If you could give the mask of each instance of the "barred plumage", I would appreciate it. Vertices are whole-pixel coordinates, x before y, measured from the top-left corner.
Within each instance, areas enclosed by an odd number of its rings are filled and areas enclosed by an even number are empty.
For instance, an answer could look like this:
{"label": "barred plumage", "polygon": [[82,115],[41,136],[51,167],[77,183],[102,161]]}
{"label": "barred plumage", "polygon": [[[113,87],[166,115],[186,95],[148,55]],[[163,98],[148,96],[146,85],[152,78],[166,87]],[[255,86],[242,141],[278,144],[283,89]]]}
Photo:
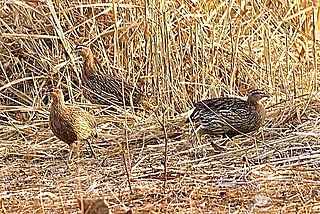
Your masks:
{"label": "barred plumage", "polygon": [[264,107],[258,102],[264,97],[269,97],[266,93],[260,90],[252,90],[248,95],[247,100],[243,100],[239,98],[227,98],[229,97],[215,98],[211,99],[202,101],[195,104],[195,109],[187,120],[186,122],[194,121],[199,128],[202,132],[213,135],[227,135],[230,137],[234,136],[240,133],[247,133],[259,129],[263,125],[265,118],[266,113]]}
{"label": "barred plumage", "polygon": [[101,65],[94,57],[90,48],[80,45],[76,47],[77,52],[78,50],[83,59],[83,66],[81,78],[83,89],[84,95],[91,103],[105,105],[119,105],[132,106],[130,105],[137,106],[140,102],[141,96],[141,92],[130,84],[120,79],[105,73]]}
{"label": "barred plumage", "polygon": [[72,152],[72,148],[76,142],[81,143],[81,141],[87,141],[91,150],[92,155],[95,156],[95,154],[92,148],[91,141],[93,137],[97,137],[97,124],[95,119],[93,115],[81,108],[72,106],[66,106],[64,100],[62,90],[58,89],[54,89],[51,95],[52,99],[52,103],[50,109],[50,116],[49,120],[51,129],[56,137],[68,144],[71,148],[70,154],[68,159],[70,159]]}

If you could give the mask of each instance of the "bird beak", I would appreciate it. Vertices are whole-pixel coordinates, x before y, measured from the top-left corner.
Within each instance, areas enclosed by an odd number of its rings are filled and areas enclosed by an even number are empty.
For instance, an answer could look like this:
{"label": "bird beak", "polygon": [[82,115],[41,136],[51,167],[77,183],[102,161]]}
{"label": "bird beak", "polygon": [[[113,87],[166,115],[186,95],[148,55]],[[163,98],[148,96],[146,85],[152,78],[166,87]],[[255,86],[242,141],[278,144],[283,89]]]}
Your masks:
{"label": "bird beak", "polygon": [[73,47],[72,53],[75,53],[81,50],[81,47],[78,47],[81,45],[77,45],[74,49]]}
{"label": "bird beak", "polygon": [[262,96],[260,100],[261,101],[263,102],[264,101],[268,99],[269,97],[270,99],[270,95],[268,94],[266,94]]}
{"label": "bird beak", "polygon": [[48,89],[45,93],[46,95],[50,95],[53,91],[52,87],[51,89]]}
{"label": "bird beak", "polygon": [[81,51],[85,48],[87,48],[87,45],[82,45],[80,44],[76,46],[73,50],[73,52]]}
{"label": "bird beak", "polygon": [[46,94],[49,98],[51,96],[54,91],[54,89],[52,88],[45,92],[45,96]]}
{"label": "bird beak", "polygon": [[270,98],[271,97],[269,93],[267,93],[262,97]]}

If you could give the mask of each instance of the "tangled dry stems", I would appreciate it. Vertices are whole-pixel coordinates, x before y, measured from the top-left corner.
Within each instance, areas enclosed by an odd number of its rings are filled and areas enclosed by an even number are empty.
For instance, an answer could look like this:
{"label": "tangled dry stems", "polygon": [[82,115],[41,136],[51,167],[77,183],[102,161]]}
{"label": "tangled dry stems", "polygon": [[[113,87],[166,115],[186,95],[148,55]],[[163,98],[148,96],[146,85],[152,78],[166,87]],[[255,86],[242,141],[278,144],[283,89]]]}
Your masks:
{"label": "tangled dry stems", "polygon": [[[90,3],[82,1],[6,1],[1,3],[0,108],[1,176],[0,211],[11,213],[65,213],[80,212],[80,202],[102,198],[106,200],[111,211],[121,213],[130,210],[137,213],[190,212],[297,212],[310,213],[319,211],[319,105],[317,59],[319,54],[317,9],[311,2],[287,3],[283,1],[212,1],[208,2],[180,1],[145,1],[110,3]],[[227,95],[242,95],[251,88],[262,88],[274,96],[267,102],[268,118],[266,126],[259,132],[235,137],[224,146],[225,152],[218,151],[211,147],[211,141],[219,142],[219,138],[212,139],[205,136],[199,141],[193,137],[191,128],[183,124],[187,111],[192,107],[192,103],[206,98]],[[81,64],[72,51],[75,46],[83,43],[92,45],[95,54],[106,67],[106,72],[129,80],[142,90],[148,105],[139,110],[120,110],[116,113],[103,107],[87,104],[82,98],[79,91],[79,73]],[[65,144],[54,137],[48,127],[48,98],[45,93],[52,87],[63,88],[69,103],[87,108],[94,112],[99,124],[99,140],[95,146],[100,156],[98,160],[90,159],[84,148],[70,169],[66,169],[65,160],[68,150]],[[163,159],[167,143],[167,160]]]}

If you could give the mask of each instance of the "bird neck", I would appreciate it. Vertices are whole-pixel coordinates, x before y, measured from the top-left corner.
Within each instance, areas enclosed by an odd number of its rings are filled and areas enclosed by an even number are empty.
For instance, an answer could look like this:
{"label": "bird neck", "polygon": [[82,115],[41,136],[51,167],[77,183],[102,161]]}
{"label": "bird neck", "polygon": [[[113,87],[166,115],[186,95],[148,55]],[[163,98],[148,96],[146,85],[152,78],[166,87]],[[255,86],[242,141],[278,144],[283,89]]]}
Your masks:
{"label": "bird neck", "polygon": [[52,102],[52,107],[53,107],[57,109],[61,109],[65,108],[65,105],[64,100],[60,99],[57,99]]}
{"label": "bird neck", "polygon": [[95,60],[92,53],[87,54],[84,58],[84,67],[86,67],[85,71],[90,71],[90,73],[95,72],[96,72],[95,66],[96,66],[95,64]]}
{"label": "bird neck", "polygon": [[247,99],[247,103],[251,106],[255,106],[259,105],[259,104],[256,99],[253,99],[253,98],[249,96]]}

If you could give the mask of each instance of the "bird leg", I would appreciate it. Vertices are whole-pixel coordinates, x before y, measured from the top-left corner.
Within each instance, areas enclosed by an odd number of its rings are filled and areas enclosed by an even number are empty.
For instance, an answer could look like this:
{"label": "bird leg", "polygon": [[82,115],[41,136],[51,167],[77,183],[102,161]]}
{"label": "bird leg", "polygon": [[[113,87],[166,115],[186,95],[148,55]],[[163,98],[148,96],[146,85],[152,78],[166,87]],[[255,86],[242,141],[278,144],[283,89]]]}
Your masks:
{"label": "bird leg", "polygon": [[66,164],[68,169],[70,169],[70,167],[69,163],[72,156],[73,151],[72,150],[71,148],[67,159],[67,160]]}
{"label": "bird leg", "polygon": [[69,162],[71,159],[73,151],[72,148],[71,148],[69,153],[67,161]]}
{"label": "bird leg", "polygon": [[202,142],[202,138],[203,134],[200,126],[196,128],[191,122],[192,126],[191,135],[189,139],[189,142],[191,142],[192,148],[188,151],[192,152],[189,154],[191,154],[198,158],[201,157],[205,157],[206,155],[206,151],[201,142]]}
{"label": "bird leg", "polygon": [[[232,140],[231,138],[236,135],[228,134],[223,134],[220,136],[220,140],[216,141],[218,142],[213,142],[212,140],[211,145],[215,150],[220,151],[225,151],[227,150],[223,147],[227,144],[226,143]],[[219,144],[216,143],[219,142]]]}
{"label": "bird leg", "polygon": [[96,158],[96,155],[93,149],[91,142],[91,140],[87,139],[87,140],[90,150],[92,157]]}
{"label": "bird leg", "polygon": [[[192,132],[191,136],[192,140],[191,142],[193,147],[196,147],[198,143],[199,144],[200,144],[201,138],[201,129],[200,125],[198,128],[195,128],[195,127],[191,122],[192,126]],[[195,141],[196,143],[193,142]]]}
{"label": "bird leg", "polygon": [[69,164],[69,162],[72,158],[72,156],[74,152],[75,148],[77,152],[77,156],[79,156],[79,142],[77,141],[69,145],[70,146],[70,150],[67,161]]}
{"label": "bird leg", "polygon": [[223,144],[224,146],[225,144],[229,139],[230,138],[225,139],[222,135],[219,141],[218,139],[218,142],[222,141],[222,143],[218,145],[217,142],[213,141],[211,141],[211,146],[217,151],[221,151],[219,152],[225,151],[225,148],[223,148]]}
{"label": "bird leg", "polygon": [[73,151],[73,144],[68,145],[70,146],[70,150],[67,160],[66,165],[67,163],[67,168],[70,169],[70,167],[69,163],[72,157]]}

